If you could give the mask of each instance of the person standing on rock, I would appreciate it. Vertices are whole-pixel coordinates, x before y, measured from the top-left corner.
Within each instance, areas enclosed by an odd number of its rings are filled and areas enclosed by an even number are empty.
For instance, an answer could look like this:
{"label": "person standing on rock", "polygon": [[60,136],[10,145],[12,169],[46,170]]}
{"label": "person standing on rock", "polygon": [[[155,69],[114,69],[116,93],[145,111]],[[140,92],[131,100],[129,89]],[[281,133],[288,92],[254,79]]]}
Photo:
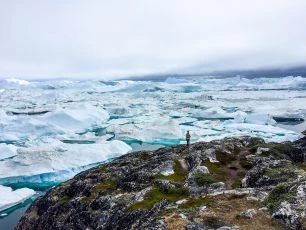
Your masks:
{"label": "person standing on rock", "polygon": [[188,130],[186,134],[186,138],[187,146],[191,145],[190,144],[190,140],[191,136]]}

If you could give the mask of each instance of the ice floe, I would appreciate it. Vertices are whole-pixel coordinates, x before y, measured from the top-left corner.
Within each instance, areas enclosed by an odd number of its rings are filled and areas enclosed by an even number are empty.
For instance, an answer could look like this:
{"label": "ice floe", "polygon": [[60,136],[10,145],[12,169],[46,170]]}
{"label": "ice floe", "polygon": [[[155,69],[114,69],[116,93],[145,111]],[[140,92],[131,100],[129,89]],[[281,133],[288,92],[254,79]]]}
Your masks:
{"label": "ice floe", "polygon": [[138,143],[146,143],[142,146],[161,146],[185,143],[185,134],[188,129],[191,133],[191,141],[209,141],[226,137],[249,135],[263,138],[267,141],[293,141],[300,137],[299,133],[279,127],[282,122],[294,130],[296,124],[305,124],[306,111],[305,107],[306,91],[306,78],[292,76],[281,78],[256,78],[250,79],[239,76],[227,78],[189,76],[188,78],[170,77],[164,81],[137,81],[129,80],[107,81],[89,81],[57,80],[29,82],[15,79],[0,81],[0,184],[9,183],[37,183],[60,182],[89,167],[127,152]]}
{"label": "ice floe", "polygon": [[23,188],[15,190],[12,189],[12,188],[0,185],[0,211],[2,211],[22,203],[36,194],[37,193],[33,190],[28,188]]}
{"label": "ice floe", "polygon": [[121,141],[116,140],[112,141],[103,141],[93,144],[67,144],[57,140],[51,140],[48,142],[36,147],[20,148],[18,150],[18,155],[11,159],[0,161],[0,184],[6,184],[22,182],[45,182],[49,180],[54,180],[54,175],[60,177],[55,180],[59,182],[68,178],[79,172],[82,167],[101,162],[125,154],[132,149],[131,147]]}
{"label": "ice floe", "polygon": [[10,158],[17,155],[17,147],[11,144],[0,143],[0,161],[7,158]]}

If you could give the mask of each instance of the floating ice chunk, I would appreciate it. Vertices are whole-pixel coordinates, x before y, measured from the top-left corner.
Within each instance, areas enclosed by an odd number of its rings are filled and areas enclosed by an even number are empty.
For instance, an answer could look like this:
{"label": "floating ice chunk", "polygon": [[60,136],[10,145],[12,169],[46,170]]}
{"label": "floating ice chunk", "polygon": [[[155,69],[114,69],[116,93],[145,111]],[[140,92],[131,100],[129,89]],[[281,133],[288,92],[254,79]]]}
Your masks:
{"label": "floating ice chunk", "polygon": [[190,126],[182,125],[180,126],[181,128],[183,133],[186,134],[187,131],[190,131],[191,137],[191,142],[199,141],[202,137],[213,136],[218,136],[220,135],[220,131],[215,130],[208,128],[203,128],[205,127],[200,128],[195,126]]}
{"label": "floating ice chunk", "polygon": [[22,203],[36,194],[36,192],[35,191],[31,189],[25,188],[18,189],[13,191],[10,187],[8,187],[0,185],[0,211],[2,211],[19,204]]}
{"label": "floating ice chunk", "polygon": [[181,118],[177,118],[174,120],[180,124],[185,125],[191,125],[191,126],[194,124],[192,123],[198,120],[196,118],[186,117],[179,117]]}
{"label": "floating ice chunk", "polygon": [[276,123],[276,121],[270,116],[266,114],[260,114],[256,113],[248,114],[244,112],[239,111],[235,113],[235,116],[234,120],[229,121],[226,123],[246,123],[264,125],[275,125]]}
{"label": "floating ice chunk", "polygon": [[293,131],[287,130],[277,127],[269,125],[250,124],[246,123],[234,123],[230,124],[226,124],[225,127],[225,128],[235,130],[243,130],[259,132],[263,132],[277,134],[281,135],[284,134],[297,134]]}
{"label": "floating ice chunk", "polygon": [[183,78],[168,77],[165,81],[165,83],[170,84],[181,84],[190,83],[187,79]]}
{"label": "floating ice chunk", "polygon": [[[64,170],[77,169],[92,164],[104,161],[108,159],[120,156],[131,150],[131,147],[121,141],[104,141],[94,144],[67,144],[57,140],[54,140],[49,143],[45,143],[38,147],[18,148],[18,155],[12,159],[7,159],[0,162],[0,182],[5,181],[6,183],[24,181],[23,177],[45,174],[55,173]],[[12,181],[9,181],[11,177]]]}
{"label": "floating ice chunk", "polygon": [[175,120],[168,117],[162,117],[158,118],[149,118],[145,120],[141,123],[135,124],[111,125],[105,129],[109,132],[112,132],[116,134],[116,138],[125,140],[130,139],[139,140],[145,142],[151,142],[155,140],[177,140],[182,138],[182,133],[180,128],[178,124]]}
{"label": "floating ice chunk", "polygon": [[9,83],[13,83],[19,85],[27,85],[30,83],[28,81],[20,79],[10,78],[9,79],[5,79],[5,81]]}
{"label": "floating ice chunk", "polygon": [[41,121],[45,122],[50,125],[54,126],[61,130],[66,131],[70,131],[74,132],[83,131],[91,127],[102,124],[108,120],[109,116],[107,112],[101,108],[92,106],[81,106],[83,107],[67,109],[62,109],[52,112],[48,113],[44,115],[39,118]]}
{"label": "floating ice chunk", "polygon": [[120,125],[125,124],[130,122],[130,119],[122,118],[118,119],[113,119],[109,121],[108,120],[108,124]]}
{"label": "floating ice chunk", "polygon": [[275,120],[270,116],[265,114],[248,114],[245,118],[245,123],[259,124],[262,125],[272,125],[276,124]]}
{"label": "floating ice chunk", "polygon": [[200,110],[194,113],[193,116],[193,117],[205,119],[233,119],[237,116],[237,112],[231,113],[229,113],[223,110],[222,108],[218,107],[214,107],[204,110]]}
{"label": "floating ice chunk", "polygon": [[13,145],[10,144],[0,143],[0,160],[7,158],[9,158],[17,155],[17,147]]}
{"label": "floating ice chunk", "polygon": [[296,133],[296,132],[269,125],[250,124],[246,123],[234,123],[230,124],[225,124],[225,129],[230,133],[238,133],[245,132],[245,135],[257,136],[263,138],[267,140],[278,142],[287,141],[292,141],[297,140],[300,136],[300,134]]}

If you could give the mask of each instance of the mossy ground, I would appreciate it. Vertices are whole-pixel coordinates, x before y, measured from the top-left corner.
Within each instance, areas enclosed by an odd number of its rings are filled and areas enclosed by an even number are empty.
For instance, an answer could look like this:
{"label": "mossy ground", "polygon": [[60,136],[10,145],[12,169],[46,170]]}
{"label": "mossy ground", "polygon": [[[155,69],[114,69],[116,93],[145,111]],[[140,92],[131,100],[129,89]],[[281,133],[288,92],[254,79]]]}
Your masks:
{"label": "mossy ground", "polygon": [[202,175],[197,175],[196,180],[199,186],[202,186],[221,181],[225,183],[228,189],[235,188],[241,188],[241,181],[244,177],[247,171],[254,166],[248,161],[246,157],[249,153],[246,149],[236,149],[235,153],[226,153],[220,151],[216,152],[216,159],[220,162],[210,162],[209,160],[205,160],[202,164],[208,168],[210,174]]}
{"label": "mossy ground", "polygon": [[108,193],[113,191],[117,189],[118,183],[118,181],[116,177],[112,177],[108,178],[99,183],[95,184],[95,186],[91,189],[90,196],[86,197],[83,198],[83,201],[88,202],[92,201],[98,196],[99,192]]}
{"label": "mossy ground", "polygon": [[258,211],[251,221],[248,219],[240,218],[240,213],[249,209],[254,209],[258,210],[260,204],[256,201],[248,200],[246,196],[226,195],[222,195],[215,197],[213,197],[214,201],[214,205],[206,209],[193,218],[202,220],[204,224],[210,228],[218,228],[224,226],[237,226],[241,229],[247,229],[254,230],[263,229],[267,230],[286,229],[277,222],[273,220],[268,212]]}
{"label": "mossy ground", "polygon": [[167,176],[163,175],[158,175],[153,178],[155,179],[163,179],[168,180],[174,182],[185,182],[187,172],[183,169],[179,161],[175,159],[173,169],[174,173],[170,175]]}
{"label": "mossy ground", "polygon": [[133,204],[129,207],[129,210],[142,209],[146,209],[151,208],[158,202],[162,200],[166,200],[172,202],[174,202],[188,197],[189,193],[187,188],[176,188],[165,191],[162,189],[158,187],[154,187],[154,188],[145,194],[143,201],[137,202]]}
{"label": "mossy ground", "polygon": [[294,191],[290,191],[290,188],[286,186],[281,184],[281,185],[276,186],[269,194],[267,198],[262,202],[263,205],[269,208],[270,211],[275,211],[275,209],[279,206],[282,201],[287,201],[290,203],[294,202],[295,200],[295,195],[296,195]]}
{"label": "mossy ground", "polygon": [[[256,201],[248,200],[246,195],[220,195],[214,197],[196,198],[188,200],[188,202],[180,205],[179,209],[172,209],[171,212],[164,212],[163,215],[167,228],[171,230],[177,230],[184,229],[188,221],[186,221],[178,214],[183,213],[189,216],[189,218],[197,222],[202,223],[210,229],[215,229],[224,226],[236,226],[240,229],[256,230],[260,229],[271,230],[282,230],[286,228],[273,220],[268,212],[258,211],[251,220],[249,219],[240,218],[240,213],[249,209],[253,208],[257,210],[260,208],[260,204]],[[206,208],[202,212],[198,207],[206,205]]]}
{"label": "mossy ground", "polygon": [[274,168],[268,168],[264,173],[264,175],[269,177],[273,181],[278,184],[279,183],[293,181],[297,179],[298,174],[296,170],[296,167],[289,162],[282,162],[281,164]]}
{"label": "mossy ground", "polygon": [[107,172],[107,166],[103,165],[104,166],[100,166],[95,169],[93,169],[92,173],[103,173]]}
{"label": "mossy ground", "polygon": [[217,176],[216,176],[212,174],[206,174],[199,172],[198,172],[194,175],[194,179],[198,186],[206,186],[213,183],[219,182],[221,180],[218,180]]}
{"label": "mossy ground", "polygon": [[297,163],[296,166],[297,168],[302,170],[306,171],[306,163]]}
{"label": "mossy ground", "polygon": [[201,198],[188,198],[188,201],[179,205],[179,209],[187,209],[196,208],[202,206],[212,207],[214,204],[215,203],[213,199],[208,197],[203,197],[205,198],[199,197]]}
{"label": "mossy ground", "polygon": [[219,164],[226,165],[227,165],[232,162],[236,160],[237,159],[235,155],[233,154],[226,153],[221,151],[216,151],[216,159],[221,163]]}
{"label": "mossy ground", "polygon": [[70,201],[72,199],[68,196],[65,196],[63,197],[56,202],[60,205],[62,205]]}
{"label": "mossy ground", "polygon": [[207,176],[211,178],[208,178],[208,180],[215,182],[225,181],[225,177],[226,173],[225,172],[224,167],[222,167],[220,163],[216,162],[216,163],[208,161],[210,160],[205,160],[202,164],[208,168],[210,174],[202,175],[205,177]]}

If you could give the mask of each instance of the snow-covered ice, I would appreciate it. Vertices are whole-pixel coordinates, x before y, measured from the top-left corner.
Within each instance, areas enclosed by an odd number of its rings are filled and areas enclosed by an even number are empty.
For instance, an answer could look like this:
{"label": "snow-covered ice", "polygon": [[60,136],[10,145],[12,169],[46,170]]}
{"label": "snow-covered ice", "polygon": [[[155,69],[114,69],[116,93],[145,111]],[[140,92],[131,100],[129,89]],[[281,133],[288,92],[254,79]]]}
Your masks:
{"label": "snow-covered ice", "polygon": [[10,158],[17,155],[17,147],[11,144],[0,143],[0,161],[7,158]]}
{"label": "snow-covered ice", "polygon": [[[136,143],[144,143],[156,146],[161,146],[185,143],[185,132],[190,129],[192,142],[216,140],[226,137],[249,135],[262,138],[266,141],[294,141],[302,135],[292,130],[296,129],[296,124],[302,123],[306,116],[305,102],[306,98],[306,78],[290,76],[281,78],[244,78],[239,76],[227,78],[189,76],[185,78],[170,77],[164,81],[136,81],[131,80],[101,81],[52,80],[48,81],[27,81],[20,79],[12,79],[0,80],[0,184],[8,186],[16,183],[41,185],[58,183],[71,177],[81,171],[113,158],[128,153]],[[281,120],[286,121],[287,129],[281,127]],[[291,123],[289,118],[296,121]]]}
{"label": "snow-covered ice", "polygon": [[[58,140],[51,140],[48,142],[36,147],[19,148],[17,156],[11,159],[4,160],[0,162],[0,183],[37,182],[48,182],[49,180],[55,180],[59,182],[64,180],[79,172],[81,168],[92,164],[105,161],[108,159],[120,156],[131,150],[131,147],[121,141],[116,140],[112,141],[103,141],[93,144],[66,144]],[[59,176],[59,178],[54,179],[54,175]],[[41,176],[43,175],[49,175],[47,176]]]}
{"label": "snow-covered ice", "polygon": [[37,193],[33,190],[28,188],[23,188],[15,190],[12,189],[12,188],[0,185],[0,211],[2,211],[22,203],[36,194]]}

